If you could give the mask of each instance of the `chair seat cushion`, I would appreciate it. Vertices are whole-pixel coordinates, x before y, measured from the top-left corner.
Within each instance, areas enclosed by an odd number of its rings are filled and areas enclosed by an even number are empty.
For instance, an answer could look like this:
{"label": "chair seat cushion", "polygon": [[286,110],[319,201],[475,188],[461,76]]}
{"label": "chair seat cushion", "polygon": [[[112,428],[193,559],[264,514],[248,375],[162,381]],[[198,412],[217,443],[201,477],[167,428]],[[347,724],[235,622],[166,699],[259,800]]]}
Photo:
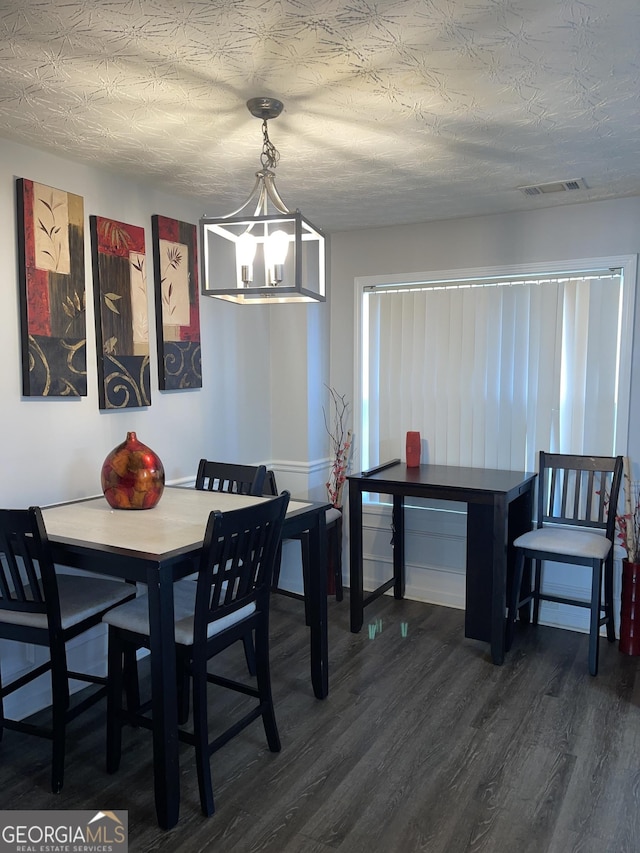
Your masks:
{"label": "chair seat cushion", "polygon": [[[174,621],[175,641],[182,645],[193,645],[194,612],[197,584],[188,578],[174,583]],[[103,618],[104,623],[149,637],[148,598],[146,593],[137,598],[107,612]],[[252,602],[234,612],[209,623],[206,636],[211,637],[253,614],[256,610],[256,603]]]}
{"label": "chair seat cushion", "polygon": [[611,547],[611,542],[604,535],[585,530],[577,530],[573,528],[550,527],[532,530],[518,537],[514,542],[515,547],[576,557],[582,557],[586,560],[598,559],[603,560],[607,557]]}
{"label": "chair seat cushion", "polygon": [[[132,585],[113,580],[57,573],[57,580],[59,595],[62,628],[66,630],[88,618],[95,616],[107,608],[118,605],[135,594],[135,589]],[[31,613],[8,610],[2,610],[2,622],[37,628],[47,629],[47,616],[43,613]]]}

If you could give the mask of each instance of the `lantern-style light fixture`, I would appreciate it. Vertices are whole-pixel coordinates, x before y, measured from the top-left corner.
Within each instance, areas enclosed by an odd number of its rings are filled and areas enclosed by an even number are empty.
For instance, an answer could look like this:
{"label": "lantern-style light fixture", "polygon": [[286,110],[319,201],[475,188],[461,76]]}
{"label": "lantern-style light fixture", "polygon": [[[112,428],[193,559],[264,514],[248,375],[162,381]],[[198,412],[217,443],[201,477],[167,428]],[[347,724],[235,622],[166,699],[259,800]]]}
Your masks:
{"label": "lantern-style light fixture", "polygon": [[217,218],[203,215],[200,222],[203,294],[242,304],[266,304],[325,301],[325,238],[321,231],[310,223],[298,210],[290,211],[281,199],[275,184],[275,171],[280,155],[269,139],[267,121],[279,116],[283,108],[282,102],[272,98],[260,97],[247,100],[247,106],[252,115],[262,120],[263,146],[260,158],[261,165],[252,191],[242,206],[230,214]]}

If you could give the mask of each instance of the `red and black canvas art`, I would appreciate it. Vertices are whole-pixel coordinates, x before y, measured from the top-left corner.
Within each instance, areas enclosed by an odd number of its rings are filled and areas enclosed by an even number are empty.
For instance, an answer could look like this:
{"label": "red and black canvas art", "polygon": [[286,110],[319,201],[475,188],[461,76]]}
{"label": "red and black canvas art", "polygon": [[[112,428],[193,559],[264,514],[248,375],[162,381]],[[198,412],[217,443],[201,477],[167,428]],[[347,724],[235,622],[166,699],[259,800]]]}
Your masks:
{"label": "red and black canvas art", "polygon": [[199,306],[197,230],[195,225],[155,214],[152,218],[152,232],[155,278],[155,298],[159,388],[163,390],[172,390],[198,388],[202,387]]}
{"label": "red and black canvas art", "polygon": [[16,182],[17,202],[20,300],[22,344],[22,388],[24,396],[59,397],[77,397],[87,395],[84,235],[84,209],[82,197],[20,177]]}
{"label": "red and black canvas art", "polygon": [[146,260],[144,228],[97,216],[90,216],[90,223],[94,288],[94,299],[98,372],[99,405],[101,409],[117,409],[149,406],[151,402]]}

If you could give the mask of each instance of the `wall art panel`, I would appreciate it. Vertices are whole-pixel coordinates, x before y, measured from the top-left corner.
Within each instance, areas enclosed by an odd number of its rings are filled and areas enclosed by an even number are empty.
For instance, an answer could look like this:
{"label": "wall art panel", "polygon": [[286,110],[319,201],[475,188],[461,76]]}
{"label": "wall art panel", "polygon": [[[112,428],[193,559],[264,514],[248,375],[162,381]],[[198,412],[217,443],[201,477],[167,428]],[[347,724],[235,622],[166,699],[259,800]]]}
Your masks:
{"label": "wall art panel", "polygon": [[24,396],[78,397],[87,395],[84,230],[84,206],[82,197],[26,179],[20,178],[16,180],[22,361],[22,386]]}
{"label": "wall art panel", "polygon": [[94,297],[98,370],[99,404],[101,409],[115,409],[147,406],[151,404],[149,341],[145,243],[144,228],[92,215],[90,221],[94,286]]}
{"label": "wall art panel", "polygon": [[152,218],[152,232],[155,278],[155,297],[159,388],[163,390],[202,388],[197,243],[197,229],[194,225],[154,214]]}

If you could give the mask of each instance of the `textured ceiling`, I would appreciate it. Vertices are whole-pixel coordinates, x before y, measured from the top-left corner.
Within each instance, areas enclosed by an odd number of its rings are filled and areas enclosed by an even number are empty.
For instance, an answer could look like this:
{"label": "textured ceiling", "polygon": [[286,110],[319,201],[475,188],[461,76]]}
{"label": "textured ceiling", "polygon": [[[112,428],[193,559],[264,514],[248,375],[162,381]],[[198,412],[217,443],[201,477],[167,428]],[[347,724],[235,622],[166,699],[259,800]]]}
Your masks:
{"label": "textured ceiling", "polygon": [[[220,216],[239,206],[250,192],[262,145],[261,125],[245,108],[247,98],[268,94],[284,101],[284,114],[269,123],[269,134],[281,155],[276,179],[282,199],[328,231],[518,210],[640,194],[640,0],[203,0],[0,0],[0,136],[155,182],[168,192],[199,198],[203,213]],[[517,187],[584,177],[588,189],[526,197]]]}

